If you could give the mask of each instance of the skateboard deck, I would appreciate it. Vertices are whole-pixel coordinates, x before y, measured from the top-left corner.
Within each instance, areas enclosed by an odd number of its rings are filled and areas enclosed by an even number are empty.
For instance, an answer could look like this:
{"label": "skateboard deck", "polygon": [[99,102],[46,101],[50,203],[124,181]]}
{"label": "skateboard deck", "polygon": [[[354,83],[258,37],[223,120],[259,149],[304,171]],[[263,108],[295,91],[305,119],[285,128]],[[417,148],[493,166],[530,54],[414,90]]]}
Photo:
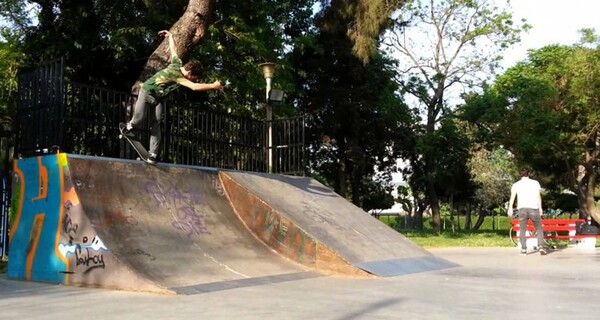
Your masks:
{"label": "skateboard deck", "polygon": [[122,139],[124,138],[133,148],[137,153],[142,161],[153,164],[152,163],[148,161],[150,154],[142,144],[133,134],[129,133],[124,133],[123,129],[127,128],[125,123],[119,123],[119,128],[120,134],[119,138]]}

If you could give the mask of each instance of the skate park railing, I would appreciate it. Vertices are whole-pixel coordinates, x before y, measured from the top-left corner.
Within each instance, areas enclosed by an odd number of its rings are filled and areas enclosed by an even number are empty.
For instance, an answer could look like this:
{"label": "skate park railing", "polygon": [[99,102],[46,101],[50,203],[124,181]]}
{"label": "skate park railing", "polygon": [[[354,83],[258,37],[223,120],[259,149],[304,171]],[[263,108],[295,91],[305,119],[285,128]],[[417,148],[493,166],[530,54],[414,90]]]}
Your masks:
{"label": "skate park railing", "polygon": [[[129,111],[137,98],[129,93],[69,81],[65,71],[64,59],[58,59],[19,74],[17,132],[15,153],[22,156],[38,154],[37,150],[58,146],[62,152],[87,155],[122,158],[135,158],[135,152],[123,141],[118,138],[118,123],[127,121],[130,116]],[[166,101],[162,131],[161,161],[186,165],[193,165],[259,172],[267,172],[267,156],[271,150],[273,163],[272,173],[303,175],[305,170],[304,115],[269,121],[212,111],[173,99]],[[146,146],[149,140],[149,130],[138,130],[137,135]],[[267,145],[267,128],[271,124],[273,145]]]}

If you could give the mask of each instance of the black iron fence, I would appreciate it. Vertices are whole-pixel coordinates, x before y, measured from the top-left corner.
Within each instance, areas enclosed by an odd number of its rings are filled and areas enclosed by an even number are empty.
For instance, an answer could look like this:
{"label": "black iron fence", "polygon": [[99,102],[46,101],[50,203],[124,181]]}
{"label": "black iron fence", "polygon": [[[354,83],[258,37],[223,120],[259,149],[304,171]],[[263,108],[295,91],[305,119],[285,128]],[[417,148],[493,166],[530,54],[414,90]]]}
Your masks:
{"label": "black iron fence", "polygon": [[17,151],[24,151],[29,152],[36,149],[57,144],[62,140],[61,134],[64,122],[64,74],[64,63],[61,59],[47,63],[37,68],[20,74],[19,78],[17,120],[17,140],[18,144]]}
{"label": "black iron fence", "polygon": [[[128,93],[71,82],[66,79],[63,60],[56,60],[19,75],[18,131],[16,153],[22,155],[38,152],[43,149],[58,145],[63,152],[110,157],[134,158],[135,154],[128,144],[118,138],[118,123],[128,121],[127,111],[134,103],[135,97]],[[304,116],[272,120],[273,146],[267,146],[267,121],[198,109],[185,104],[167,102],[163,126],[162,161],[180,164],[205,166],[250,171],[267,172],[268,151],[272,149],[273,173],[300,175],[304,174]],[[142,143],[149,140],[149,130],[138,131]]]}

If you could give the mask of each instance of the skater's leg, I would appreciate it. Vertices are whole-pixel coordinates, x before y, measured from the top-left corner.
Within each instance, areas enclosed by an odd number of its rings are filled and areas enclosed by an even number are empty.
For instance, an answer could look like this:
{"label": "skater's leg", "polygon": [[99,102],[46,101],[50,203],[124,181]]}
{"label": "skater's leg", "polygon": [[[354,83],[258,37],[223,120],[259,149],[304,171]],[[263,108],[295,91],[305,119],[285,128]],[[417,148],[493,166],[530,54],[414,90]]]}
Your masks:
{"label": "skater's leg", "polygon": [[156,100],[143,89],[139,89],[138,98],[134,106],[132,118],[127,125],[127,129],[131,130],[133,128],[137,128],[142,122],[145,116],[146,111]]}
{"label": "skater's leg", "polygon": [[151,133],[150,142],[149,153],[154,156],[155,159],[158,156],[161,139],[161,124],[163,113],[163,103],[161,100],[154,108],[153,113],[149,113],[150,119],[150,129]]}

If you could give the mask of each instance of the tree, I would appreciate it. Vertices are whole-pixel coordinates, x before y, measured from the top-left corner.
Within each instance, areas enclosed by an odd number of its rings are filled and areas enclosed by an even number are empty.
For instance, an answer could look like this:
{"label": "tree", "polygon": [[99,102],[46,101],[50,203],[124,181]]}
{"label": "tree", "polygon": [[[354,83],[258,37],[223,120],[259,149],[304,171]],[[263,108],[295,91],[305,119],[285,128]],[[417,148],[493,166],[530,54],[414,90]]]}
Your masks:
{"label": "tree", "polygon": [[[369,62],[372,57],[378,53],[379,39],[381,33],[389,27],[389,18],[393,12],[402,8],[408,0],[332,0],[328,9],[334,11],[348,22],[345,27],[346,34],[352,42],[352,51],[357,58],[365,64]],[[339,27],[335,21],[323,21],[322,30],[326,31],[330,31]]]}
{"label": "tree", "polygon": [[469,169],[473,177],[473,181],[477,184],[477,189],[475,193],[475,199],[484,209],[491,210],[502,207],[501,214],[506,214],[505,204],[508,200],[510,195],[512,183],[516,180],[516,172],[518,171],[512,155],[508,151],[503,148],[497,148],[489,150],[480,145],[472,150],[472,154],[468,163]]}
{"label": "tree", "polygon": [[379,211],[391,208],[394,204],[394,199],[391,193],[393,186],[387,177],[383,177],[381,182],[376,179],[372,179],[365,182],[366,187],[363,193],[362,209],[366,211],[375,210],[379,210]]}
{"label": "tree", "polygon": [[290,64],[295,66],[294,71],[297,87],[289,97],[293,104],[309,114],[307,128],[308,157],[312,172],[325,178],[338,194],[349,199],[358,206],[368,205],[371,191],[377,190],[372,179],[376,168],[385,175],[389,176],[395,165],[395,154],[401,147],[393,141],[401,141],[403,136],[410,136],[406,123],[412,121],[411,116],[396,93],[398,85],[393,81],[395,69],[392,61],[376,55],[370,64],[366,65],[352,53],[352,43],[347,36],[347,26],[351,18],[332,6],[324,9],[317,17],[319,29],[305,35],[292,53]]}
{"label": "tree", "polygon": [[0,84],[0,110],[2,110],[2,115],[6,115],[7,109],[14,109],[16,100],[15,97],[17,90],[17,73],[23,62],[24,56],[21,50],[18,36],[10,34],[8,30],[4,29],[0,31],[0,74],[2,74],[4,79]]}
{"label": "tree", "polygon": [[[176,50],[178,54],[182,59],[186,59],[190,53],[206,35],[208,27],[211,21],[211,16],[213,12],[214,0],[189,0],[184,13],[169,29],[176,44]],[[170,60],[168,45],[166,38],[161,44],[150,56],[140,75],[136,84],[142,82],[157,71],[167,66]]]}
{"label": "tree", "polygon": [[418,145],[424,146],[420,157],[414,157],[411,163],[411,167],[422,167],[423,179],[427,200],[432,209],[434,231],[440,232],[441,226],[438,189],[435,176],[438,169],[439,157],[444,155],[433,148],[424,147],[434,138],[442,120],[453,113],[453,106],[449,98],[458,98],[451,90],[461,86],[465,88],[481,83],[483,78],[490,77],[501,59],[502,51],[519,40],[520,32],[528,28],[528,24],[516,25],[508,11],[493,6],[490,1],[480,0],[428,0],[411,2],[394,18],[394,26],[384,41],[390,53],[404,58],[404,73],[401,81],[404,91],[415,99],[422,117],[422,129],[417,130],[420,134]]}
{"label": "tree", "polygon": [[[549,46],[530,52],[526,60],[509,69],[497,79],[493,88],[485,92],[479,101],[505,101],[493,104],[479,103],[471,104],[469,112],[478,123],[487,123],[486,127],[493,131],[499,142],[512,152],[519,164],[528,164],[536,171],[548,177],[548,187],[558,189],[562,186],[568,188],[578,196],[580,208],[585,212],[590,213],[596,221],[600,221],[600,216],[594,200],[594,195],[597,183],[597,169],[600,158],[600,107],[600,47],[590,48],[588,44],[583,43],[572,46]],[[485,97],[491,95],[498,97],[493,99]]]}

